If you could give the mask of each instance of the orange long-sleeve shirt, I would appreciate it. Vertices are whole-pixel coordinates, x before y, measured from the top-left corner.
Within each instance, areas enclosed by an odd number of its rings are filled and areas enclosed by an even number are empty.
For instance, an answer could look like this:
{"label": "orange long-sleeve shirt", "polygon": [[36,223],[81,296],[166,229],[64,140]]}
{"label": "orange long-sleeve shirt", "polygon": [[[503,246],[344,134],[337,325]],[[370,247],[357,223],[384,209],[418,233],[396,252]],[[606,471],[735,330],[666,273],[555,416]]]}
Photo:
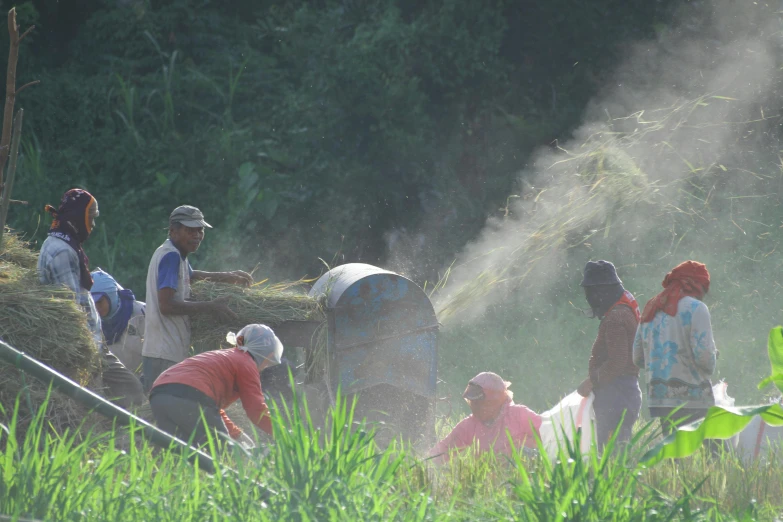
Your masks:
{"label": "orange long-sleeve shirt", "polygon": [[262,430],[271,435],[272,429],[270,416],[262,391],[259,371],[253,358],[248,354],[236,348],[228,350],[220,350],[205,352],[184,360],[163,372],[154,383],[153,388],[166,384],[183,384],[198,390],[214,400],[225,423],[231,437],[236,438],[242,434],[242,430],[228,418],[224,410],[239,398],[250,420]]}

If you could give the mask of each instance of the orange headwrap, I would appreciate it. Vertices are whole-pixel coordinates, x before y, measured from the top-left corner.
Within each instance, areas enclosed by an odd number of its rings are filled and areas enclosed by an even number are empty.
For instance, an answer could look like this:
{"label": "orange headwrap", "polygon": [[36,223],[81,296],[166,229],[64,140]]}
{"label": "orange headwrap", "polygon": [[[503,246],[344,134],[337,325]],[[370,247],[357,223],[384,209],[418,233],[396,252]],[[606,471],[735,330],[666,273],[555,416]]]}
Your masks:
{"label": "orange headwrap", "polygon": [[680,264],[667,274],[662,283],[664,290],[646,303],[640,322],[650,322],[660,309],[670,316],[676,316],[678,303],[684,297],[689,296],[700,300],[708,292],[710,284],[710,275],[705,264],[690,260]]}

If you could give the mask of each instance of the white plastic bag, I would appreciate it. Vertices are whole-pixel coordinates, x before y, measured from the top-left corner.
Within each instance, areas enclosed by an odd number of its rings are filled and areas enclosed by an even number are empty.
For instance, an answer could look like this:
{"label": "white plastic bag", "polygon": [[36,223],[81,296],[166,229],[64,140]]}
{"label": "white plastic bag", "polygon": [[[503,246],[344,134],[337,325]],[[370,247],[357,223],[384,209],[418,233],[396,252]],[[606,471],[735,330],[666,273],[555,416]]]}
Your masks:
{"label": "white plastic bag", "polygon": [[712,387],[715,405],[721,407],[733,407],[735,403],[735,399],[729,396],[727,392],[728,383],[722,380]]}
{"label": "white plastic bag", "polygon": [[[735,406],[735,399],[729,396],[727,392],[728,383],[722,379],[721,381],[715,384],[712,389],[715,405],[720,407],[729,408]],[[726,440],[725,443],[727,448],[737,449],[740,436],[737,434]]]}
{"label": "white plastic bag", "polygon": [[563,436],[572,443],[575,439],[575,430],[581,430],[581,440],[580,447],[581,451],[585,456],[589,451],[592,441],[595,417],[592,406],[595,394],[591,393],[586,399],[574,391],[563,399],[553,408],[541,414],[542,420],[539,433],[543,445],[550,458],[555,458],[558,453],[558,441],[564,444]]}

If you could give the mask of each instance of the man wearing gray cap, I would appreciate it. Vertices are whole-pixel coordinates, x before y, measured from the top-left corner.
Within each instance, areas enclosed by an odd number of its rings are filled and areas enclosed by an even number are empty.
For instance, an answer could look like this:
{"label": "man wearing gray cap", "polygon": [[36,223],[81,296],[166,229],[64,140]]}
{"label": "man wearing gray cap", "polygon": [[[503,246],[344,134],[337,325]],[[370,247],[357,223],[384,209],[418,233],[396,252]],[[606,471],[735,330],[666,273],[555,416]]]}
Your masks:
{"label": "man wearing gray cap", "polygon": [[228,308],[226,300],[221,299],[205,302],[190,301],[191,281],[206,280],[249,286],[253,281],[252,277],[244,271],[222,272],[207,272],[193,270],[187,258],[188,254],[195,252],[204,238],[204,228],[212,228],[204,219],[202,212],[196,207],[184,205],[173,210],[169,219],[169,238],[154,252],[149,266],[146,285],[147,304],[146,315],[146,332],[142,353],[142,369],[145,391],[149,391],[157,377],[168,368],[188,357],[190,346],[190,318],[202,314],[214,314],[226,320],[236,319],[236,315]]}

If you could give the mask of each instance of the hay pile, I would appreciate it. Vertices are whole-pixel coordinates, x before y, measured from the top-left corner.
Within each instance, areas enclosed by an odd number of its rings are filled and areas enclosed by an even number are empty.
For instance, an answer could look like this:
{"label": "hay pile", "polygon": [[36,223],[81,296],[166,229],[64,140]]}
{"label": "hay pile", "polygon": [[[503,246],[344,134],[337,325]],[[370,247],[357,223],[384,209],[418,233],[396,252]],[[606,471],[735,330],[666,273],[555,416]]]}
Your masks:
{"label": "hay pile", "polygon": [[198,301],[208,301],[220,298],[228,298],[228,305],[239,317],[234,323],[224,323],[214,316],[201,316],[191,321],[191,341],[196,353],[220,348],[225,342],[226,334],[230,331],[236,332],[247,324],[260,323],[265,324],[273,328],[286,321],[297,320],[324,321],[325,317],[322,307],[317,300],[306,295],[302,289],[304,282],[300,281],[266,285],[254,285],[248,288],[228,284],[205,281],[200,281],[192,284],[192,299]]}
{"label": "hay pile", "polygon": [[[95,390],[100,390],[100,359],[83,312],[75,303],[71,292],[63,288],[40,285],[36,275],[37,254],[15,235],[5,232],[0,250],[0,337],[9,344],[48,365],[74,380]],[[18,424],[23,431],[45,399],[49,387],[10,365],[0,362],[0,403],[6,411],[0,414],[0,422],[7,423],[17,397],[22,390]],[[86,409],[74,401],[54,391],[49,401],[45,417],[50,426],[59,432],[80,427],[87,414]]]}

